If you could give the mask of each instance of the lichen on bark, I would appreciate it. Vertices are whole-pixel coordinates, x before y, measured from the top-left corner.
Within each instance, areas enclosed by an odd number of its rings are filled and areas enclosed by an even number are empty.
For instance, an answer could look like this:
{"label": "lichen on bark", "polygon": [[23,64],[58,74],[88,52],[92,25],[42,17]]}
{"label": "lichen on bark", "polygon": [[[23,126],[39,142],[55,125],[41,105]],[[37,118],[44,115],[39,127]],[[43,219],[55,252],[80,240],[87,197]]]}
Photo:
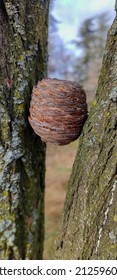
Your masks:
{"label": "lichen on bark", "polygon": [[41,78],[46,77],[47,67],[47,47],[48,25],[48,17],[49,1],[29,1],[24,0],[18,1],[6,0],[2,0],[0,6],[0,259],[41,259],[43,250],[44,228],[44,188],[45,158],[45,145],[33,132],[28,122],[28,112],[32,88]]}
{"label": "lichen on bark", "polygon": [[71,176],[69,181],[68,188],[61,225],[61,227],[55,247],[55,254],[57,259],[117,259],[117,187],[117,85],[117,35],[117,17],[116,17],[108,33],[104,56],[100,75],[98,85],[96,97],[92,104],[89,116],[84,126],[80,140],[80,144],[73,167]]}

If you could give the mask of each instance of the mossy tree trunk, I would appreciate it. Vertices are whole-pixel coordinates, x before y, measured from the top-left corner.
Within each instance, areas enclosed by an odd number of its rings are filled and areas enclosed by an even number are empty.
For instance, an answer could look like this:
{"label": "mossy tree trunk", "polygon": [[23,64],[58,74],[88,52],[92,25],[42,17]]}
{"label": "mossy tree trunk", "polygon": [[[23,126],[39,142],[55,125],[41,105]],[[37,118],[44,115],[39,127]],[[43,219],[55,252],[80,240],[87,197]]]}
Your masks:
{"label": "mossy tree trunk", "polygon": [[33,86],[46,75],[47,47],[48,12],[49,4],[49,0],[27,0],[16,1],[10,0],[1,0],[0,3],[0,259],[42,259],[44,232],[44,184],[45,162],[45,145],[33,132],[28,122],[29,107],[31,91]]}
{"label": "mossy tree trunk", "polygon": [[117,17],[116,17],[108,33],[104,56],[97,91],[96,98],[93,103],[87,120],[84,126],[83,132],[80,140],[80,144],[73,168],[68,187],[61,227],[56,244],[56,259],[117,259]]}

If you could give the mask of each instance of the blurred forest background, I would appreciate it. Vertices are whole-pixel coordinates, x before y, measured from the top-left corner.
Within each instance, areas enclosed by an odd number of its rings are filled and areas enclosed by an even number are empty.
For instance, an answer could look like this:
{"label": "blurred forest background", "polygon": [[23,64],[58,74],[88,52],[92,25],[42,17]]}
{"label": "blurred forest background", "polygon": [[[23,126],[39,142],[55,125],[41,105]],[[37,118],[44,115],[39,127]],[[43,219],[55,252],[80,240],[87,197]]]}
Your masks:
{"label": "blurred forest background", "polygon": [[[101,66],[108,29],[113,19],[114,7],[114,2],[111,1],[111,10],[108,11],[108,6],[105,10],[100,7],[100,11],[93,11],[88,17],[88,13],[79,21],[76,27],[76,33],[73,37],[69,34],[70,30],[66,31],[68,36],[64,37],[60,36],[60,27],[64,32],[64,19],[58,19],[55,3],[52,0],[50,7],[49,34],[49,50],[48,73],[48,77],[76,81],[82,85],[86,92],[87,96],[88,109],[90,110],[90,106],[95,96],[99,74]],[[45,246],[44,259],[53,259],[53,243],[57,232],[65,198],[67,184],[78,146],[78,140],[69,145],[61,147],[50,144],[47,145],[46,174],[46,204],[45,215],[46,213],[45,222],[46,227],[45,242]],[[65,6],[65,14],[72,27],[72,17],[77,17],[77,13],[71,17],[70,5],[66,5],[73,1],[71,0],[64,0],[66,4]],[[55,0],[57,1],[60,9],[60,0]],[[101,1],[94,1],[98,3]],[[61,10],[62,12],[62,5]]]}

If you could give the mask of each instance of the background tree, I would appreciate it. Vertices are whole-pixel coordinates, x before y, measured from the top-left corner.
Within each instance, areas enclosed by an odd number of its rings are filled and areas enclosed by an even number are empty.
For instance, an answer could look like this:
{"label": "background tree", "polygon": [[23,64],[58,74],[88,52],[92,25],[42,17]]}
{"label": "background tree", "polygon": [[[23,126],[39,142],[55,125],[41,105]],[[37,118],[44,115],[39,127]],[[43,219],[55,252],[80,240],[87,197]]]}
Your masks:
{"label": "background tree", "polygon": [[56,78],[69,80],[73,80],[72,71],[73,59],[74,57],[72,56],[73,54],[72,50],[71,50],[66,47],[64,42],[62,38],[60,38],[58,31],[58,25],[62,24],[61,23],[61,22],[57,20],[53,14],[53,2],[55,1],[52,1],[50,7],[49,29],[49,39],[48,50],[49,54],[48,67],[48,76],[52,78]]}
{"label": "background tree", "polygon": [[42,259],[44,232],[44,184],[45,162],[45,145],[33,132],[28,122],[29,107],[30,97],[33,85],[39,80],[46,76],[47,49],[48,21],[48,12],[49,0],[40,1],[42,0],[28,1],[24,0],[18,1],[2,0],[0,3],[0,259]]}
{"label": "background tree", "polygon": [[[56,259],[117,259],[117,176],[117,97],[117,75],[116,71],[117,65],[117,17],[116,17],[108,33],[107,41],[105,49],[102,67],[97,89],[96,98],[93,103],[87,120],[80,139],[80,145],[76,157],[69,182],[68,187],[61,227],[56,245]],[[117,2],[116,4],[116,12],[117,10]]]}
{"label": "background tree", "polygon": [[49,52],[48,75],[50,77],[54,77],[62,79],[79,81],[84,87],[87,91],[88,101],[91,102],[94,97],[97,85],[97,79],[101,66],[104,49],[107,33],[109,26],[109,21],[110,19],[109,12],[104,12],[100,14],[97,14],[92,17],[86,18],[81,24],[78,30],[76,37],[72,42],[66,43],[63,38],[59,37],[59,28],[62,22],[58,21],[53,14],[53,10],[51,7],[50,12],[49,39]]}
{"label": "background tree", "polygon": [[79,51],[73,64],[74,72],[73,70],[74,79],[77,80],[86,88],[88,97],[92,99],[96,90],[97,84],[97,77],[98,77],[101,66],[104,49],[107,33],[107,31],[109,27],[109,13],[107,12],[103,12],[105,13],[98,14],[92,17],[88,18],[83,21],[77,34],[77,38],[73,41],[75,45],[75,49]]}
{"label": "background tree", "polygon": [[89,18],[84,20],[79,30],[78,35],[79,38],[75,41],[76,45],[76,47],[81,49],[80,62],[78,59],[78,69],[76,70],[79,70],[79,63],[82,70],[81,81],[83,81],[87,79],[89,65],[93,56],[93,45],[95,41],[95,31],[94,27],[93,18]]}

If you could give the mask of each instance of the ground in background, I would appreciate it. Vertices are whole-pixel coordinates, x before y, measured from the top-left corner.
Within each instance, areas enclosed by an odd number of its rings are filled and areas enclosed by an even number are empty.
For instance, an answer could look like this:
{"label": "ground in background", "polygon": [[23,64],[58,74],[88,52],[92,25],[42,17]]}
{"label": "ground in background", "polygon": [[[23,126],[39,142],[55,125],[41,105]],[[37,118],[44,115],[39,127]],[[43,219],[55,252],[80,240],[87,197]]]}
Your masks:
{"label": "ground in background", "polygon": [[78,146],[78,139],[70,144],[65,146],[59,146],[51,144],[47,144],[46,165],[46,185],[45,206],[45,244],[44,259],[53,259],[53,244],[59,225],[61,215],[65,198],[67,185],[70,175],[72,167],[75,157]]}

